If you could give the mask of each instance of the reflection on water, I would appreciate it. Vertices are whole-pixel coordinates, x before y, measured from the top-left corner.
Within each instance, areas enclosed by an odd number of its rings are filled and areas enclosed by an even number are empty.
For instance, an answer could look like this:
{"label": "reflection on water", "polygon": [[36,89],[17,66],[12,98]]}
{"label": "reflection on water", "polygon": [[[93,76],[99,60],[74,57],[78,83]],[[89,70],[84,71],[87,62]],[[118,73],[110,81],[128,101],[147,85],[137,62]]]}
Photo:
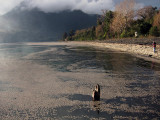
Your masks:
{"label": "reflection on water", "polygon": [[18,44],[20,45],[14,44],[15,45],[9,44],[10,45],[5,44],[7,45],[3,44],[5,45],[0,45],[0,56],[3,57],[8,57],[12,58],[10,57],[14,58],[12,57],[20,58],[34,52],[37,52],[42,51],[48,49],[48,48],[41,46],[29,46]]}
{"label": "reflection on water", "polygon": [[[97,49],[90,47],[78,47],[65,45],[41,46],[36,46],[9,44],[11,45],[0,45],[0,66],[1,64],[0,73],[0,106],[0,118],[5,119],[63,119],[67,120],[74,119],[155,119],[160,119],[160,94],[160,64],[135,57],[131,55],[120,52],[116,52],[109,50]],[[101,101],[93,102],[91,96],[92,89],[97,83],[101,85],[102,90],[101,97],[102,95]]]}

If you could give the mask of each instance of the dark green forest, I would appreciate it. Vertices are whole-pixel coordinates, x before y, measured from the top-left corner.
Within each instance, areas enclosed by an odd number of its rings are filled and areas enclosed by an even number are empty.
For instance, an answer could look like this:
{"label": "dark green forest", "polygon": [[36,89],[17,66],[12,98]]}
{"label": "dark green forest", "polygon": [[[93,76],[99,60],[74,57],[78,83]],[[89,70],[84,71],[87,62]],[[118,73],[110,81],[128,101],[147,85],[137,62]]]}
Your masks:
{"label": "dark green forest", "polygon": [[70,32],[65,32],[63,36],[63,40],[81,40],[79,41],[88,40],[100,40],[116,38],[130,38],[137,37],[135,38],[152,37],[159,37],[160,35],[160,9],[157,8],[152,6],[146,6],[142,8],[136,9],[136,2],[133,0],[124,0],[124,1],[116,5],[115,10],[113,11],[107,10],[103,10],[103,14],[97,19],[97,25],[89,28],[74,31],[74,30],[68,31]]}

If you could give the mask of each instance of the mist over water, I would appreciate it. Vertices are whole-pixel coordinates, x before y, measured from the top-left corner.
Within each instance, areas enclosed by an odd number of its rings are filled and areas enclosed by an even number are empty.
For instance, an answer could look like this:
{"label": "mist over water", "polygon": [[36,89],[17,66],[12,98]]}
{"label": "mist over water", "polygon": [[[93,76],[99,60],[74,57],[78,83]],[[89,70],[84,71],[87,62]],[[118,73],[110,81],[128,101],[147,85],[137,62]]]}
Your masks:
{"label": "mist over water", "polygon": [[[100,49],[84,46],[80,46],[69,44],[64,45],[56,43],[48,46],[42,45],[10,44],[0,44],[0,115],[0,119],[74,119],[154,119],[160,119],[160,113],[159,109],[160,105],[160,64],[142,59],[122,52],[117,52],[106,49]],[[100,84],[101,88],[101,101],[97,102],[93,102],[91,96],[92,90],[96,84]]]}

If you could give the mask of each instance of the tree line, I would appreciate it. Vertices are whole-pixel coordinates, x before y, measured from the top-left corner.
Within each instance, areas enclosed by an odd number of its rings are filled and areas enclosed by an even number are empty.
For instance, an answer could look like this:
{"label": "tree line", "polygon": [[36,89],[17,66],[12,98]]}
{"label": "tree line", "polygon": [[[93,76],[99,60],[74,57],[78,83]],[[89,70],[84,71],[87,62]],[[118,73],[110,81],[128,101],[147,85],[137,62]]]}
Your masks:
{"label": "tree line", "polygon": [[93,40],[98,39],[100,40],[105,39],[118,38],[137,37],[145,37],[150,36],[159,37],[160,35],[160,8],[159,10],[155,7],[150,6],[146,6],[140,9],[136,8],[137,7],[138,7],[135,1],[133,0],[125,0],[115,6],[115,11],[105,10],[103,10],[103,14],[97,19],[97,25],[90,28],[79,30],[75,30],[77,31],[72,30],[67,34],[68,33],[64,33],[63,38],[63,40]]}

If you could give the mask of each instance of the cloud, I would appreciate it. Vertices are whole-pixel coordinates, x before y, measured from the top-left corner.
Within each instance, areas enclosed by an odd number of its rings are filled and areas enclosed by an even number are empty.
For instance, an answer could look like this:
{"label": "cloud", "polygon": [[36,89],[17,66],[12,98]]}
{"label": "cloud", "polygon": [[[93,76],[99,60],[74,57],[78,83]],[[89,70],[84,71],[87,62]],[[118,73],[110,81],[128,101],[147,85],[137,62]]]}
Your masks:
{"label": "cloud", "polygon": [[4,14],[20,4],[21,2],[25,3],[25,8],[23,5],[22,9],[30,9],[37,8],[42,11],[47,12],[59,12],[65,10],[81,10],[86,13],[93,14],[99,14],[103,11],[100,10],[107,9],[112,9],[114,5],[113,0],[4,0],[0,0],[1,7],[0,8],[0,13],[1,15]]}
{"label": "cloud", "polygon": [[91,14],[100,14],[102,9],[112,9],[114,5],[113,6],[113,1],[111,0],[29,0],[27,4],[27,8],[31,8],[30,9],[34,8],[38,8],[38,9],[43,11],[46,12],[57,12],[65,10],[82,10],[84,12]]}
{"label": "cloud", "polygon": [[[42,11],[47,12],[59,12],[65,10],[81,10],[86,13],[93,14],[101,14],[102,10],[107,9],[113,10],[115,5],[116,4],[124,0],[0,0],[0,15],[2,15],[13,9],[14,7],[19,6],[20,3],[23,3],[22,9],[30,9],[37,8]],[[139,0],[135,0],[139,3],[146,5],[156,5],[160,3],[160,1],[158,0]]]}
{"label": "cloud", "polygon": [[0,0],[0,15],[2,15],[8,12],[21,3],[23,0]]}

